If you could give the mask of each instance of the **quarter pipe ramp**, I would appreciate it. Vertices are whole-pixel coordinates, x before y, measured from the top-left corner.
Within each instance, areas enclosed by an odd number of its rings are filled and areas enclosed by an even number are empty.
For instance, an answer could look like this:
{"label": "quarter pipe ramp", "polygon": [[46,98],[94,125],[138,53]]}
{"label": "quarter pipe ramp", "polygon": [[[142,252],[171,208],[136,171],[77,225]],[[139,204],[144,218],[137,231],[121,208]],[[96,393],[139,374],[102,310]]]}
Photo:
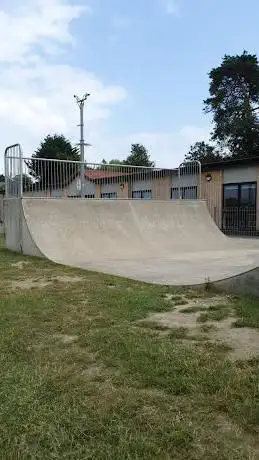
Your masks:
{"label": "quarter pipe ramp", "polygon": [[250,287],[258,284],[259,248],[259,241],[253,240],[231,239],[222,234],[208,214],[206,203],[201,201],[86,200],[52,199],[7,199],[5,203],[7,246],[11,249],[21,251],[26,254],[46,257],[54,262],[158,284],[179,285],[195,285],[204,283],[208,279],[223,286],[234,286],[234,290],[245,290],[245,286],[249,286],[249,293],[259,293],[259,287]]}

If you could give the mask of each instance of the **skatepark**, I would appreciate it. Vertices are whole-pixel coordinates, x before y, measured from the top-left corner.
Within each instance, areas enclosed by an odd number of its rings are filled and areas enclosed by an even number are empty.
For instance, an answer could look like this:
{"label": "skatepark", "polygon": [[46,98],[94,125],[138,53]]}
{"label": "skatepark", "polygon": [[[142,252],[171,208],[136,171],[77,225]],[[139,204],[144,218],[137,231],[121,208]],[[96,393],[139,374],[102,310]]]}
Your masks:
{"label": "skatepark", "polygon": [[195,286],[211,282],[223,290],[259,295],[259,241],[255,239],[228,238],[218,229],[208,212],[206,202],[198,200],[151,201],[139,200],[91,200],[14,198],[5,200],[5,227],[7,248],[33,256],[45,257],[57,263],[156,284]]}

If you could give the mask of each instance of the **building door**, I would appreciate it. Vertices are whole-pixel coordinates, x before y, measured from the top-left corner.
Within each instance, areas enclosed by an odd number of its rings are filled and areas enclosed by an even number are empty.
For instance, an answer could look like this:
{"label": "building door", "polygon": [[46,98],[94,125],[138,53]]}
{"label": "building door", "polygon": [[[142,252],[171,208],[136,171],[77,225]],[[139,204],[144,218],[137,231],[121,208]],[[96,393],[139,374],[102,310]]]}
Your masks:
{"label": "building door", "polygon": [[248,182],[246,183],[241,183],[225,184],[223,191],[223,200],[222,223],[222,229],[226,234],[233,235],[243,235],[252,236],[256,235],[256,206],[257,186],[256,182]]}

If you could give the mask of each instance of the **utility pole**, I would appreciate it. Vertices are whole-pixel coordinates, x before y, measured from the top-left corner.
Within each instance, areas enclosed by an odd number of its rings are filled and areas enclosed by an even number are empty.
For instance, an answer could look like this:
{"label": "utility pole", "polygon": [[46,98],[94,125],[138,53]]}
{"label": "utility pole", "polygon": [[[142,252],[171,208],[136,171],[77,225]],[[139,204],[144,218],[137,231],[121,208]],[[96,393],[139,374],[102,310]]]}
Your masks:
{"label": "utility pole", "polygon": [[90,95],[91,94],[87,93],[81,98],[80,99],[77,95],[73,95],[79,107],[80,111],[80,125],[79,123],[80,131],[80,143],[79,141],[80,149],[80,171],[81,193],[81,198],[85,197],[84,196],[84,173],[85,175],[84,164],[85,159],[84,152],[84,147],[90,145],[84,142],[84,107],[85,103]]}

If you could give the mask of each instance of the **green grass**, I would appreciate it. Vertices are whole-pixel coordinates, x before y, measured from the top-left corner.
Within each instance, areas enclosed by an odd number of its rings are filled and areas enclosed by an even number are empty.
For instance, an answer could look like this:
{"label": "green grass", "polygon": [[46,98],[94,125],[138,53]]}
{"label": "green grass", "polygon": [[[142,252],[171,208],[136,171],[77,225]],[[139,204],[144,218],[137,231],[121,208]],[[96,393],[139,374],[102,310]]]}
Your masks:
{"label": "green grass", "polygon": [[235,307],[236,315],[240,318],[236,321],[235,326],[238,327],[244,327],[259,328],[259,304],[258,299],[247,297],[249,298],[242,298],[237,300],[236,303]]}
{"label": "green grass", "polygon": [[222,305],[214,305],[209,307],[198,317],[197,321],[203,323],[207,322],[208,321],[221,321],[227,318],[231,315],[232,310],[229,305],[224,304]]}
{"label": "green grass", "polygon": [[[127,459],[222,460],[259,458],[258,440],[259,418],[258,360],[240,363],[227,361],[227,348],[200,343],[197,347],[185,339],[186,329],[174,329],[163,335],[151,327],[142,327],[141,323],[150,313],[166,311],[173,307],[165,298],[166,294],[181,296],[185,290],[165,286],[159,287],[56,265],[44,260],[23,257],[0,248],[0,398],[1,402],[0,421],[0,459],[20,459],[103,459],[122,460]],[[30,279],[50,280],[58,276],[82,277],[78,283],[56,281],[45,288],[21,289],[11,283]],[[253,317],[257,299],[246,316],[246,299],[237,304],[243,318]],[[13,265],[20,261],[30,262],[21,269]],[[198,297],[208,296],[207,292],[199,291]]]}

